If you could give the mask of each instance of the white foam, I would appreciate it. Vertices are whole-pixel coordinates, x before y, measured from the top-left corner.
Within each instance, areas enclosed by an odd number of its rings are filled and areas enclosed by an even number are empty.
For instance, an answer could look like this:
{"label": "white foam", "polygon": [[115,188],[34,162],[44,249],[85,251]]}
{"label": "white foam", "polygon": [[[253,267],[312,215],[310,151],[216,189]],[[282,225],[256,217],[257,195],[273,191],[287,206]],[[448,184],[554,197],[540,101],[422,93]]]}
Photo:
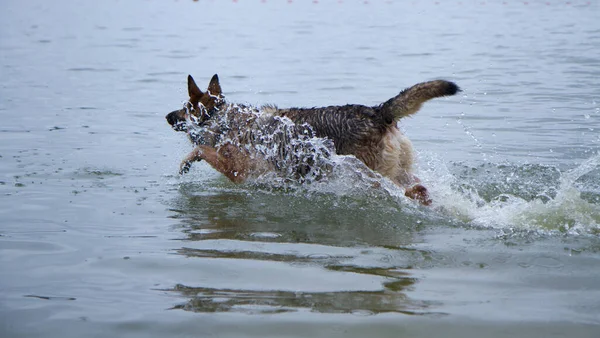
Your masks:
{"label": "white foam", "polygon": [[[472,225],[482,227],[504,229],[514,229],[544,231],[557,231],[571,233],[580,233],[597,232],[600,228],[600,205],[590,202],[582,197],[581,191],[576,188],[576,181],[583,176],[598,168],[600,164],[600,155],[595,155],[577,167],[561,174],[558,186],[553,182],[542,182],[548,185],[546,191],[553,191],[553,194],[538,194],[535,198],[529,199],[517,196],[521,191],[511,191],[500,193],[494,196],[483,198],[478,190],[482,186],[489,182],[483,182],[465,183],[470,181],[468,175],[461,177],[452,174],[446,164],[434,157],[430,158],[425,169],[421,172],[422,178],[429,189],[437,211]],[[529,182],[517,175],[510,175],[496,180],[517,180],[516,185],[520,187],[527,187]]]}

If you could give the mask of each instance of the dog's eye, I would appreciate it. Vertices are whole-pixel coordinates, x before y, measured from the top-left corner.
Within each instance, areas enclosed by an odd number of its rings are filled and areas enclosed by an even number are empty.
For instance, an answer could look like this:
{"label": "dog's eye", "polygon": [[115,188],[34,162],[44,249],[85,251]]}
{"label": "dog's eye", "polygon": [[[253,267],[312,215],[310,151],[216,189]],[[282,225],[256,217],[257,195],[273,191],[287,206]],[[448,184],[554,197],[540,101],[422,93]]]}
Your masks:
{"label": "dog's eye", "polygon": [[200,103],[199,108],[199,117],[208,117],[207,108],[203,105],[205,104]]}

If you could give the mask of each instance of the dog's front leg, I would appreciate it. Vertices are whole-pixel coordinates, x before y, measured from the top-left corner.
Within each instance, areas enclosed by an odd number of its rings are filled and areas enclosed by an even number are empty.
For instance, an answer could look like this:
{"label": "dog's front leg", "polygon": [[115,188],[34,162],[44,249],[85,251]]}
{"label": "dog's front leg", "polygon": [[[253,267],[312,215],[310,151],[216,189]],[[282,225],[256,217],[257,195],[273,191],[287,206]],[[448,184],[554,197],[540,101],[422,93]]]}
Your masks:
{"label": "dog's front leg", "polygon": [[202,145],[197,146],[192,152],[185,157],[180,166],[180,173],[184,173],[188,172],[193,162],[204,160],[208,163],[215,169],[223,174],[228,178],[235,183],[240,183],[246,180],[248,172],[252,170],[251,166],[253,162],[248,154],[236,147],[230,144],[226,144],[218,148]]}
{"label": "dog's front leg", "polygon": [[198,146],[183,159],[180,165],[179,174],[182,175],[189,172],[190,169],[193,162],[202,160],[204,155],[203,150]]}
{"label": "dog's front leg", "polygon": [[183,159],[180,165],[180,169],[179,173],[182,174],[188,173],[190,169],[193,162],[205,160],[207,162],[216,169],[220,171],[219,168],[219,158],[218,153],[216,148],[204,145],[199,145]]}

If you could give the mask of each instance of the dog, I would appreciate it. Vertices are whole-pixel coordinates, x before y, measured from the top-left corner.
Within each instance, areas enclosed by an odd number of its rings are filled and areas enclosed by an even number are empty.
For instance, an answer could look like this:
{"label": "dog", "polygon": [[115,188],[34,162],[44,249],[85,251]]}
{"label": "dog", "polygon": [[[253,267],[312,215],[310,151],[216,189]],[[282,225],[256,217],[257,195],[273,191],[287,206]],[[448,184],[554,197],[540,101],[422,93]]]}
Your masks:
{"label": "dog", "polygon": [[338,155],[352,155],[373,171],[379,173],[404,189],[406,196],[427,206],[432,203],[427,190],[412,172],[414,157],[411,141],[397,128],[398,119],[415,114],[427,100],[456,94],[461,89],[454,83],[443,79],[419,83],[403,90],[399,94],[379,105],[372,107],[356,104],[310,108],[279,108],[275,106],[264,106],[260,108],[226,102],[217,73],[211,78],[206,93],[200,90],[190,74],[187,79],[189,98],[182,109],[173,111],[166,115],[167,120],[174,130],[186,132],[191,142],[196,145],[195,149],[185,157],[180,166],[180,174],[187,173],[194,161],[204,160],[235,183],[241,183],[249,178],[272,172],[292,176],[301,180],[308,178],[317,179],[325,175],[330,168],[330,162],[326,161],[334,153]]}

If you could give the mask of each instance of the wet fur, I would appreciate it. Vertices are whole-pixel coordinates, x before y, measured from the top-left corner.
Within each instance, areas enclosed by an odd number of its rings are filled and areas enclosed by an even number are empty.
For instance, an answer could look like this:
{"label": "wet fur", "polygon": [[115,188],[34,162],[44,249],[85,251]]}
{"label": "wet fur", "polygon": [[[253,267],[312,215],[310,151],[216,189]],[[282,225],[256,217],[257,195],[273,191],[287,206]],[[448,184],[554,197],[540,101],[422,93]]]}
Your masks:
{"label": "wet fur", "polygon": [[[297,153],[286,151],[294,138],[323,138],[333,141],[329,149],[319,149],[326,157],[329,150],[341,155],[353,155],[371,169],[387,177],[406,190],[405,195],[427,205],[431,203],[426,189],[412,173],[413,157],[412,145],[396,125],[400,118],[416,113],[425,101],[437,97],[456,94],[460,89],[453,82],[438,80],[416,84],[380,105],[372,107],[361,105],[349,105],[314,108],[295,108],[281,109],[274,106],[266,106],[259,110],[251,107],[226,103],[223,96],[217,74],[210,81],[207,92],[202,92],[195,83],[192,77],[188,76],[189,101],[183,109],[171,112],[165,117],[175,130],[187,132],[192,142],[198,146],[182,161],[181,172],[186,172],[194,161],[204,160],[231,180],[238,183],[267,172],[284,172],[288,175],[291,167],[296,177],[302,177],[323,163],[317,158],[302,155],[298,158]],[[258,150],[260,143],[271,142],[280,151],[274,156],[266,156]],[[279,132],[283,124],[286,133]],[[274,136],[265,141],[267,135]]]}

